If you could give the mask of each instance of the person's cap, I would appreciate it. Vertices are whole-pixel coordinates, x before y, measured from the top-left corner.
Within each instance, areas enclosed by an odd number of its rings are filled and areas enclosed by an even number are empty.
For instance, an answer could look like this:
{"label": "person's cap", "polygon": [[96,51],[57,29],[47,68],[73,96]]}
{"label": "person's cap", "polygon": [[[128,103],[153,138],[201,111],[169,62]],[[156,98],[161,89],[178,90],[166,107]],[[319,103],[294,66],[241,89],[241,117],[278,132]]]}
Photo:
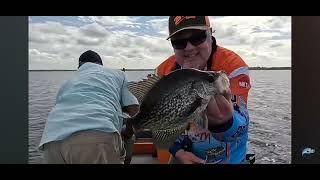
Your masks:
{"label": "person's cap", "polygon": [[95,52],[91,50],[89,50],[81,54],[81,56],[79,58],[79,63],[84,62],[90,62],[102,64],[102,60],[98,53]]}
{"label": "person's cap", "polygon": [[183,30],[190,29],[194,29],[205,30],[210,29],[210,22],[208,16],[170,16],[169,19],[169,36],[167,39],[167,40],[177,33]]}

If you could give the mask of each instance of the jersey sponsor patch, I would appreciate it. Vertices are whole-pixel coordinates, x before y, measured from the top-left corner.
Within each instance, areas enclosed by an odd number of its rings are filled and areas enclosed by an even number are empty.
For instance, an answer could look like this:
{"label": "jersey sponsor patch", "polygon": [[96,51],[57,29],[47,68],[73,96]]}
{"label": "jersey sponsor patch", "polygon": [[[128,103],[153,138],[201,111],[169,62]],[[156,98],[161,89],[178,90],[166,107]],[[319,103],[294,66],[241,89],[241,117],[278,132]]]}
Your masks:
{"label": "jersey sponsor patch", "polygon": [[241,136],[247,132],[247,126],[246,125],[244,126],[239,126],[237,130],[231,137],[233,138],[237,138]]}
{"label": "jersey sponsor patch", "polygon": [[245,77],[240,78],[238,82],[239,83],[239,87],[243,88],[250,89],[251,85],[250,87],[250,80],[248,76],[243,76]]}
{"label": "jersey sponsor patch", "polygon": [[208,159],[217,158],[219,156],[220,156],[224,155],[226,150],[225,149],[223,146],[219,146],[217,147],[208,149],[206,152],[206,155]]}

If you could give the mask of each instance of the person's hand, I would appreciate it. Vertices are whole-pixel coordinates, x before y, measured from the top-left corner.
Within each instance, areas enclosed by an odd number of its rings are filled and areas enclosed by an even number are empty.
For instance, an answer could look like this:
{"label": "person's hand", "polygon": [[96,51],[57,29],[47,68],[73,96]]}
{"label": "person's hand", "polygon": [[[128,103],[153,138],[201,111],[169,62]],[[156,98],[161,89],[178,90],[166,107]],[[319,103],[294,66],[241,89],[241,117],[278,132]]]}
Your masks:
{"label": "person's hand", "polygon": [[177,151],[175,155],[176,158],[180,163],[185,164],[205,164],[205,160],[199,158],[192,153],[187,151],[185,151],[182,149],[178,151]]}
{"label": "person's hand", "polygon": [[126,125],[124,126],[123,127],[121,131],[121,136],[124,138],[122,139],[128,140],[126,139],[131,139],[134,133],[132,126]]}
{"label": "person's hand", "polygon": [[233,104],[231,100],[232,94],[231,96],[231,91],[229,88],[226,93],[223,95],[216,95],[211,98],[208,104],[207,109],[207,114],[209,126],[213,126],[220,125],[225,123],[232,118],[233,114]]}
{"label": "person's hand", "polygon": [[134,117],[140,110],[140,105],[135,104],[131,104],[133,105],[129,105],[122,108],[123,112],[127,113],[130,117]]}

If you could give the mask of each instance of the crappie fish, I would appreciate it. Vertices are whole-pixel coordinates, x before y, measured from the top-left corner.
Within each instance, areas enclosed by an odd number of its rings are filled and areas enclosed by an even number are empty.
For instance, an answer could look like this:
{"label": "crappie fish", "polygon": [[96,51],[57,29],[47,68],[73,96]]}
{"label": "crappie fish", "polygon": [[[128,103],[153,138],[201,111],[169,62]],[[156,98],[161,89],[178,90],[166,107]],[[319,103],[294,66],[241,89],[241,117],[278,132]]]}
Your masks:
{"label": "crappie fish", "polygon": [[202,117],[204,113],[209,101],[213,95],[226,93],[230,85],[228,77],[224,72],[204,71],[193,69],[178,69],[161,78],[155,75],[151,75],[146,79],[139,82],[129,82],[128,85],[129,90],[136,96],[140,103],[140,110],[138,114],[127,122],[131,124],[135,132],[135,133],[144,130],[151,130],[154,142],[157,147],[168,149],[181,133],[185,131],[189,123],[193,122],[200,123],[208,123],[206,122],[201,122],[204,118]]}

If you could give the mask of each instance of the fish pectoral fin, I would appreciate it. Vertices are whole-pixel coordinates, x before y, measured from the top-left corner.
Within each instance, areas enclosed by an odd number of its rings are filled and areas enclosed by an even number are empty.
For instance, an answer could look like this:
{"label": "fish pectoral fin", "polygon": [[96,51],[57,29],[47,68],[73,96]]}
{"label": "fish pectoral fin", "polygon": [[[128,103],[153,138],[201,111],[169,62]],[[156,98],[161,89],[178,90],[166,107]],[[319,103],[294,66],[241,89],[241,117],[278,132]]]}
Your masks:
{"label": "fish pectoral fin", "polygon": [[141,104],[145,96],[148,92],[148,91],[162,78],[154,74],[150,75],[147,78],[137,82],[131,81],[133,82],[128,82],[128,88],[131,93],[137,98],[140,104]]}
{"label": "fish pectoral fin", "polygon": [[204,99],[199,96],[197,96],[194,102],[191,103],[186,111],[184,115],[184,118],[187,118],[195,112],[202,104],[202,100]]}
{"label": "fish pectoral fin", "polygon": [[181,126],[176,128],[164,130],[157,130],[152,132],[152,136],[154,145],[158,148],[163,149],[169,149],[173,144],[180,134],[183,133],[186,127],[185,126]]}

